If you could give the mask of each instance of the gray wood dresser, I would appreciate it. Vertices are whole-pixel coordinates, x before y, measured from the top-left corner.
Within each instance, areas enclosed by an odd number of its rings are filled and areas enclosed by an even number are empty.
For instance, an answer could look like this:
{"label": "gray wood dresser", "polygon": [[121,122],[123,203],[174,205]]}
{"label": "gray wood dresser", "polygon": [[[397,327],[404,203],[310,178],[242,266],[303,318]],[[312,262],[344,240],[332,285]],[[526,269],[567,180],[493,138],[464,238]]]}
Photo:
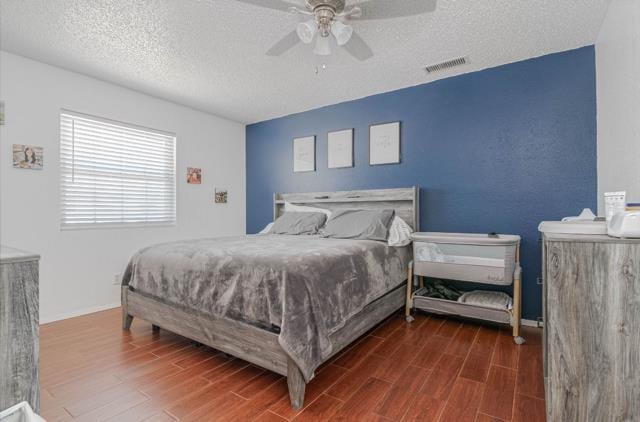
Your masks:
{"label": "gray wood dresser", "polygon": [[544,366],[547,418],[549,422],[592,421],[640,421],[640,239],[618,239],[603,235],[573,235],[548,233],[543,236],[544,295]]}
{"label": "gray wood dresser", "polygon": [[5,246],[0,246],[0,411],[22,401],[27,401],[35,411],[39,412],[39,373],[38,369],[39,341],[39,256]]}

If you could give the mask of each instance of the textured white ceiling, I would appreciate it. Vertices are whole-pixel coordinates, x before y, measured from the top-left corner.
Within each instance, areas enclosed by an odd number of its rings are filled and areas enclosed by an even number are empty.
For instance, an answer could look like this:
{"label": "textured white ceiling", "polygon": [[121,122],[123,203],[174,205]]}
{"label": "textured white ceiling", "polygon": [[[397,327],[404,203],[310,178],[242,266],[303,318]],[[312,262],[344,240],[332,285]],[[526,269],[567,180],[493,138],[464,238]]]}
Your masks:
{"label": "textured white ceiling", "polygon": [[[325,61],[329,67],[316,75],[315,68],[320,63],[309,46],[300,44],[280,57],[267,57],[264,52],[295,27],[297,18],[289,14],[230,0],[0,0],[0,42],[4,50],[95,77],[242,122],[254,122],[352,99],[423,83],[437,79],[587,45],[594,43],[611,0],[438,0],[436,12],[414,17],[353,23],[356,30],[371,46],[376,56],[365,62],[359,62],[340,50]],[[448,72],[426,75],[423,65],[468,55],[471,63]],[[391,5],[404,0],[388,0]]]}

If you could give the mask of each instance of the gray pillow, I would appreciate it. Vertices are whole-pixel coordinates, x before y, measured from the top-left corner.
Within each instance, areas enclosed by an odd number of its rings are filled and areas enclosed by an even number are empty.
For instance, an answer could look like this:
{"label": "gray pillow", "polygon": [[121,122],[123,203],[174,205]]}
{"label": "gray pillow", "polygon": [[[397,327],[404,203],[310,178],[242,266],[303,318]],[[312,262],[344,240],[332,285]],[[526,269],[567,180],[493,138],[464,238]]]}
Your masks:
{"label": "gray pillow", "polygon": [[388,239],[389,228],[395,214],[395,210],[347,210],[335,211],[327,222],[322,231],[324,237],[351,239],[363,239],[385,241]]}
{"label": "gray pillow", "polygon": [[323,213],[307,212],[286,212],[276,220],[269,232],[272,234],[287,234],[291,235],[308,234],[317,234],[320,227],[322,227],[326,220],[327,215]]}

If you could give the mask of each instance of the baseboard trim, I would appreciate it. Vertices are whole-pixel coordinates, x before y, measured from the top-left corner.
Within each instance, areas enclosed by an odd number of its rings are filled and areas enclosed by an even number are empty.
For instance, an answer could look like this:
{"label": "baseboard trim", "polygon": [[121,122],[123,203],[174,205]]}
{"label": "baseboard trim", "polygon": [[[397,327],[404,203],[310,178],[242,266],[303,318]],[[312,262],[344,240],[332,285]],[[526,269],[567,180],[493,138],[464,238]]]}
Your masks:
{"label": "baseboard trim", "polygon": [[539,328],[542,328],[538,321],[537,320],[521,319],[521,325],[524,326]]}
{"label": "baseboard trim", "polygon": [[111,309],[116,308],[121,306],[120,302],[86,308],[79,310],[67,313],[44,317],[40,319],[40,325],[46,324],[75,317],[93,313]]}
{"label": "baseboard trim", "polygon": [[[40,323],[41,325],[62,320],[84,315],[120,307],[121,306],[120,302],[115,303],[87,308],[82,309],[77,311],[66,313],[44,318],[41,318]],[[540,328],[538,320],[521,319],[521,325],[531,327]]]}

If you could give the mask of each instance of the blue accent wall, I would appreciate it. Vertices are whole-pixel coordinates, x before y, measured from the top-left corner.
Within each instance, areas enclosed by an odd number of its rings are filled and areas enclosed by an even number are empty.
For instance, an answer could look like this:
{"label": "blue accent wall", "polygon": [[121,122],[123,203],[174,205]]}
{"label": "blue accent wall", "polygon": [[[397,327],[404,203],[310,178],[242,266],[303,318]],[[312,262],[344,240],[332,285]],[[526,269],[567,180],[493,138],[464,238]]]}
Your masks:
{"label": "blue accent wall", "polygon": [[[596,167],[596,96],[594,47],[589,46],[433,82],[250,125],[246,129],[247,203],[247,232],[256,233],[272,220],[272,196],[274,192],[295,192],[419,186],[421,190],[421,230],[426,231],[498,233],[518,234],[522,236],[523,296],[523,317],[533,319],[541,315],[541,288],[535,282],[541,271],[538,222],[578,214],[585,206],[596,210],[597,194]],[[401,120],[401,165],[373,166],[368,165],[368,129],[371,124]],[[354,167],[346,169],[327,169],[327,132],[354,127]],[[309,173],[292,173],[292,138],[316,134],[316,153],[317,171]]]}

